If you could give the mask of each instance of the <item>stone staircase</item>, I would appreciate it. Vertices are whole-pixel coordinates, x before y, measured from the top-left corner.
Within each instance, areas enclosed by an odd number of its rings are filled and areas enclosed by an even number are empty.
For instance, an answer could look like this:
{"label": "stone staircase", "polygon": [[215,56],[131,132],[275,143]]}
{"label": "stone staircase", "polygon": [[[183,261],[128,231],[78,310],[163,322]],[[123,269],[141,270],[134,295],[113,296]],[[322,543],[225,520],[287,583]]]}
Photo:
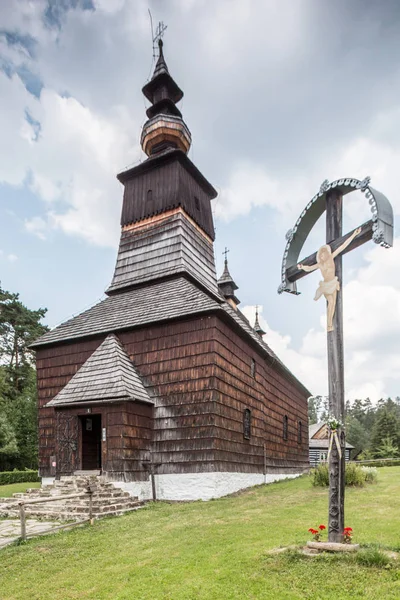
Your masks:
{"label": "stone staircase", "polygon": [[12,498],[0,498],[0,517],[19,517],[18,501],[22,500],[26,501],[40,499],[54,498],[54,501],[25,506],[26,516],[47,520],[77,521],[89,518],[89,495],[80,498],[62,499],[63,496],[84,492],[89,488],[93,491],[92,510],[93,519],[108,516],[118,516],[137,509],[144,504],[128,493],[116,487],[100,476],[92,475],[79,475],[77,476],[65,476],[55,481],[53,485],[46,486],[39,488],[28,489],[26,493],[15,493]]}

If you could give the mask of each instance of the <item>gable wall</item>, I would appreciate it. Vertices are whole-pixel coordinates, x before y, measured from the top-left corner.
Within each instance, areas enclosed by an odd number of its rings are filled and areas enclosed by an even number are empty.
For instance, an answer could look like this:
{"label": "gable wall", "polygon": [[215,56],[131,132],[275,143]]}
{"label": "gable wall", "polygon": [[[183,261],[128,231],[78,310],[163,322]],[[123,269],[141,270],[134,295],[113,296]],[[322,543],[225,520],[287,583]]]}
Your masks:
{"label": "gable wall", "polygon": [[[225,323],[218,319],[216,330],[216,366],[215,377],[217,394],[216,399],[216,428],[216,463],[218,470],[260,472],[273,473],[271,472],[289,473],[308,468],[308,420],[307,397],[280,370],[277,363],[271,364],[272,360],[264,359],[245,341]],[[251,435],[249,440],[245,439],[243,433],[243,413],[246,408],[251,409]],[[283,418],[288,415],[288,439],[283,441]],[[298,444],[298,421],[302,421],[302,442]],[[255,360],[255,378],[251,374],[251,359]]]}

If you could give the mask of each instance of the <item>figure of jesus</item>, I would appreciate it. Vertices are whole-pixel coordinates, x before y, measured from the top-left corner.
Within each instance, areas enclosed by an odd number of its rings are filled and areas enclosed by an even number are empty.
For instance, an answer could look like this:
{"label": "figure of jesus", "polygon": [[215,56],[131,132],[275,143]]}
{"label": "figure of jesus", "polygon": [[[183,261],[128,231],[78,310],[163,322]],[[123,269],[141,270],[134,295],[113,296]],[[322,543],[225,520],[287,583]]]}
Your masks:
{"label": "figure of jesus", "polygon": [[322,246],[317,253],[317,264],[310,266],[299,264],[296,267],[309,273],[319,268],[324,279],[320,283],[315,295],[314,300],[318,300],[323,294],[327,301],[327,332],[333,331],[333,319],[336,305],[337,293],[340,288],[338,278],[335,274],[335,269],[334,258],[345,250],[357,235],[361,232],[361,228],[357,228],[349,238],[338,248],[333,252],[328,244]]}

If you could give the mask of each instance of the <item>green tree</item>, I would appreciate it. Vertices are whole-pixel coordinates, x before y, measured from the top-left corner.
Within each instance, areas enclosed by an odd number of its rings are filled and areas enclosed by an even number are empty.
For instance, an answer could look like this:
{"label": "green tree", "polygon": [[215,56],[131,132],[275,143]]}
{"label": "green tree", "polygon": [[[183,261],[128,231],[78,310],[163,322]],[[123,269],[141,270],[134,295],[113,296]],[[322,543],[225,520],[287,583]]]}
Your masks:
{"label": "green tree", "polygon": [[318,423],[322,404],[323,400],[322,396],[311,396],[308,400],[308,411],[309,425],[313,424]]}
{"label": "green tree", "polygon": [[48,329],[40,322],[46,313],[46,309],[30,310],[19,300],[19,295],[6,291],[0,287],[0,414],[4,417],[1,424],[4,440],[8,439],[4,446],[8,450],[2,453],[3,460],[0,464],[0,468],[11,468],[35,467],[37,463],[37,423],[36,374],[34,366],[34,355],[30,345]]}
{"label": "green tree", "polygon": [[14,430],[8,420],[6,415],[4,413],[0,413],[0,470],[4,470],[7,469],[17,455],[18,453],[18,449],[17,442]]}
{"label": "green tree", "polygon": [[354,450],[352,452],[353,456],[367,449],[369,445],[369,433],[356,417],[351,416],[347,418],[346,429],[346,441],[350,444],[354,446]]}
{"label": "green tree", "polygon": [[400,428],[399,421],[394,413],[389,410],[386,407],[379,410],[372,434],[371,449],[374,456],[381,456],[376,453],[378,453],[384,439],[390,439],[394,446],[399,446],[399,437]]}
{"label": "green tree", "polygon": [[376,457],[385,458],[397,458],[400,454],[398,446],[394,445],[393,440],[388,436],[382,439],[381,444],[376,451],[375,454]]}

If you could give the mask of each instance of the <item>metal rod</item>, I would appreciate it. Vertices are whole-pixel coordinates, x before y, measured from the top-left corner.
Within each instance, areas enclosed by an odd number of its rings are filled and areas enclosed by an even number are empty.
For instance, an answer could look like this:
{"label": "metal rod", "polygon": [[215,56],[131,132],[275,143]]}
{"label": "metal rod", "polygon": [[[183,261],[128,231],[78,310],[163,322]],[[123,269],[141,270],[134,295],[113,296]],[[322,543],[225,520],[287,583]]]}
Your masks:
{"label": "metal rod", "polygon": [[[329,412],[342,423],[344,422],[344,371],[343,348],[343,314],[342,291],[342,254],[335,257],[335,271],[340,287],[337,292],[336,305],[333,321],[333,331],[327,332],[329,395]],[[329,462],[329,503],[328,536],[329,542],[343,543],[344,517],[345,471],[345,455],[344,432],[340,427],[338,432],[342,448],[341,459],[336,444],[333,444]],[[340,191],[334,189],[326,194],[326,239],[328,244],[331,240],[342,238],[342,196]]]}

